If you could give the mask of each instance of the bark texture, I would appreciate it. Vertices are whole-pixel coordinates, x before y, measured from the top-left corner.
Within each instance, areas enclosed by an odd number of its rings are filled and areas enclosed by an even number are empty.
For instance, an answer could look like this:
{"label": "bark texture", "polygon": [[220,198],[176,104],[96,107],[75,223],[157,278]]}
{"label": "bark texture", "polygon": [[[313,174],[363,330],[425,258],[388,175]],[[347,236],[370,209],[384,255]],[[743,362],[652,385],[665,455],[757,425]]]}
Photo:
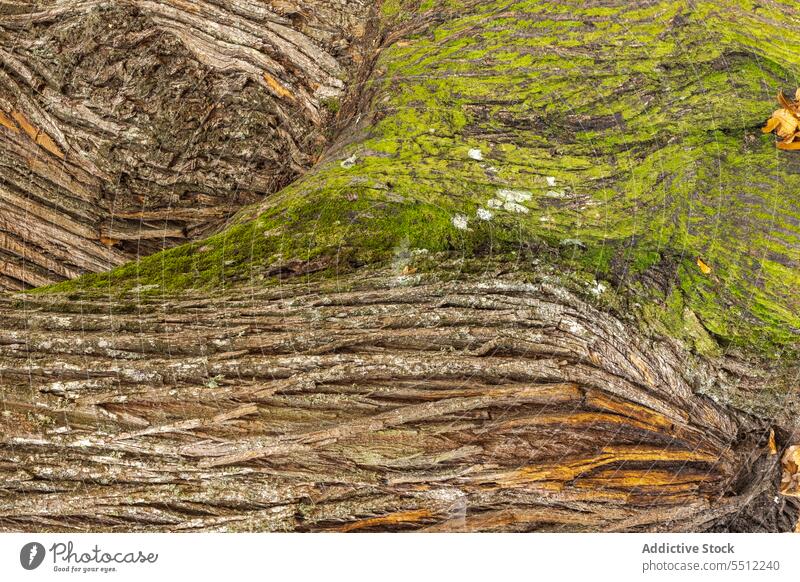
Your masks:
{"label": "bark texture", "polygon": [[[204,296],[142,301],[122,310],[118,299],[62,303],[59,299],[25,297],[0,305],[6,328],[0,335],[0,428],[0,530],[155,531],[224,530],[360,531],[364,530],[483,531],[785,531],[795,528],[799,505],[776,493],[781,476],[779,455],[769,452],[769,423],[696,394],[702,388],[745,393],[769,388],[740,361],[709,363],[668,341],[652,341],[563,288],[494,276],[472,277],[450,282],[412,282],[383,273],[362,281],[339,281],[352,290],[318,289],[296,283],[272,291],[254,290],[218,300]],[[780,446],[789,434],[777,427]]]}
{"label": "bark texture", "polygon": [[789,531],[798,523],[798,499],[778,494],[790,488],[779,461],[800,439],[797,293],[800,229],[797,162],[759,132],[779,85],[797,78],[797,51],[784,38],[797,30],[797,7],[769,1],[769,12],[739,0],[676,2],[485,0],[353,2],[78,2],[0,3],[0,205],[4,286],[17,289],[108,267],[141,253],[210,231],[238,204],[260,198],[215,236],[30,294],[0,294],[0,529],[14,531],[368,531]]}
{"label": "bark texture", "polygon": [[254,2],[250,1],[109,1],[59,0],[50,2],[0,3],[0,288],[21,289],[109,269],[131,259],[213,231],[242,205],[279,190],[311,166],[327,142],[327,131],[350,75],[359,62],[358,42],[364,31],[371,2],[336,0]]}

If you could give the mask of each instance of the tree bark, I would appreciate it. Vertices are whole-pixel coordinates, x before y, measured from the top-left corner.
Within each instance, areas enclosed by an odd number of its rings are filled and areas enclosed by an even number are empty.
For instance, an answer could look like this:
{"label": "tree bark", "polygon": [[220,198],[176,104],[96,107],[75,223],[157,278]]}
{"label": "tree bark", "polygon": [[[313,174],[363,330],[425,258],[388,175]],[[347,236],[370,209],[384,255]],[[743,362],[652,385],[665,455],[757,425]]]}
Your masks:
{"label": "tree bark", "polygon": [[26,297],[0,306],[7,329],[0,336],[3,396],[0,530],[152,531],[216,530],[631,531],[783,531],[795,527],[799,505],[784,496],[775,501],[780,474],[779,456],[768,447],[771,427],[781,447],[790,435],[781,429],[697,393],[698,389],[745,393],[764,389],[762,378],[741,361],[706,362],[668,341],[654,341],[560,287],[500,277],[469,277],[453,282],[406,283],[388,273],[377,273],[367,281],[339,281],[353,290],[315,289],[298,282],[274,291],[257,290],[215,299],[204,296],[142,301],[129,309],[102,299],[64,304],[59,299]]}
{"label": "tree bark", "polygon": [[349,78],[359,63],[359,42],[364,33],[369,2],[314,1],[313,8],[301,1],[252,2],[118,1],[61,1],[0,4],[0,229],[0,288],[22,289],[109,269],[126,261],[214,231],[241,206],[278,191],[312,165],[327,143],[329,126]]}
{"label": "tree bark", "polygon": [[[798,527],[795,464],[780,463],[800,440],[796,311],[797,223],[791,195],[796,164],[759,133],[766,84],[792,77],[784,47],[758,36],[765,17],[796,30],[793,7],[768,17],[731,2],[460,2],[313,2],[62,2],[0,2],[0,220],[3,286],[21,289],[108,268],[166,245],[212,233],[234,209],[257,199],[214,236],[54,288],[0,298],[0,531],[790,531]],[[706,81],[736,86],[738,100],[708,97]],[[748,34],[730,38],[732,21]]]}

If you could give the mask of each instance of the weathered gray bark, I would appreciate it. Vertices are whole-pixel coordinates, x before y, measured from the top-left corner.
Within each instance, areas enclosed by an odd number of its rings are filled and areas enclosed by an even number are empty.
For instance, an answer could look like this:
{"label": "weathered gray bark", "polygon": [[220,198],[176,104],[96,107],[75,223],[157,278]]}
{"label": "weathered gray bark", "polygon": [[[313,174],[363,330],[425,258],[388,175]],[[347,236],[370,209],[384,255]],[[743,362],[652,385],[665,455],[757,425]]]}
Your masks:
{"label": "weathered gray bark", "polygon": [[[95,300],[64,304],[61,299],[26,297],[3,301],[0,311],[7,328],[0,335],[0,428],[0,530],[382,530],[529,531],[789,530],[797,521],[797,504],[784,496],[775,501],[780,475],[778,456],[769,452],[769,423],[715,402],[698,391],[744,393],[765,388],[763,375],[749,375],[747,363],[729,360],[712,364],[690,355],[674,343],[647,339],[617,318],[601,313],[564,288],[487,276],[446,283],[414,283],[411,278],[382,273],[366,281],[339,281],[348,291],[310,288],[301,283],[214,299],[203,296],[133,302]],[[779,447],[789,435],[776,426]]]}
{"label": "weathered gray bark", "polygon": [[82,273],[103,271],[138,256],[211,232],[244,204],[279,190],[311,165],[325,145],[329,128],[347,81],[361,60],[358,41],[365,32],[366,13],[373,4],[365,1],[315,0],[312,10],[304,1],[271,2],[155,0],[61,0],[54,2],[0,3],[0,288],[20,289],[75,277]]}

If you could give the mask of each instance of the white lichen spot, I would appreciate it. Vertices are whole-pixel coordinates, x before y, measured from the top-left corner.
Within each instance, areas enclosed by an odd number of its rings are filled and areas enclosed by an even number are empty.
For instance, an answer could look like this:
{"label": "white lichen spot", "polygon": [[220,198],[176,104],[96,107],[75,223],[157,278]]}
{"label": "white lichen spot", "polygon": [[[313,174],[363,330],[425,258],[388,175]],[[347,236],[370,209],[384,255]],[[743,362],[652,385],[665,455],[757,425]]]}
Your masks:
{"label": "white lichen spot", "polygon": [[590,291],[594,296],[598,297],[604,293],[608,289],[603,283],[599,282],[595,282]]}
{"label": "white lichen spot", "polygon": [[519,190],[501,189],[497,191],[497,197],[507,202],[513,202],[518,203],[530,201],[533,195],[527,191]]}
{"label": "white lichen spot", "polygon": [[500,200],[493,198],[487,202],[487,206],[491,208],[498,209],[502,208],[503,204],[504,203]]}
{"label": "white lichen spot", "polygon": [[483,155],[481,150],[476,148],[475,148],[468,150],[468,155],[471,159],[479,161],[483,161]]}
{"label": "white lichen spot", "polygon": [[455,214],[452,219],[452,223],[455,228],[461,230],[468,230],[468,219],[465,215],[461,214]]}
{"label": "white lichen spot", "polygon": [[[531,201],[532,195],[529,191],[519,190],[501,189],[497,191],[497,196],[502,204],[502,208],[508,212],[519,213],[528,213],[529,209],[520,203]],[[490,200],[489,207],[497,207],[492,205]]]}
{"label": "white lichen spot", "polygon": [[355,166],[357,162],[357,156],[358,155],[354,154],[353,155],[347,158],[340,163],[341,167],[345,169],[349,169]]}
{"label": "white lichen spot", "polygon": [[478,208],[477,213],[477,217],[481,220],[485,221],[489,221],[494,217],[494,213],[487,209],[483,208]]}
{"label": "white lichen spot", "polygon": [[519,204],[515,202],[509,202],[511,201],[503,203],[503,208],[508,211],[511,212],[523,214],[527,214],[530,210],[528,208]]}
{"label": "white lichen spot", "polygon": [[556,178],[552,176],[547,176],[546,179],[548,186],[553,187],[556,185]]}
{"label": "white lichen spot", "polygon": [[567,195],[565,191],[560,191],[550,190],[546,192],[546,196],[552,198],[562,199],[566,197]]}

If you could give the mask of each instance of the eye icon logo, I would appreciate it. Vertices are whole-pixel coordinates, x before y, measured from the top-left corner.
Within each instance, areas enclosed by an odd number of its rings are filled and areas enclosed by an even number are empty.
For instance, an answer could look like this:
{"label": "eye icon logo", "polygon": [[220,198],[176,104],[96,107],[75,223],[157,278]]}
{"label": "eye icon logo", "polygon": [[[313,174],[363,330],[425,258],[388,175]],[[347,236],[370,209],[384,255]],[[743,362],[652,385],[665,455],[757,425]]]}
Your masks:
{"label": "eye icon logo", "polygon": [[20,552],[20,562],[23,568],[27,570],[33,570],[39,567],[45,558],[45,549],[43,545],[37,542],[32,542],[24,545]]}

